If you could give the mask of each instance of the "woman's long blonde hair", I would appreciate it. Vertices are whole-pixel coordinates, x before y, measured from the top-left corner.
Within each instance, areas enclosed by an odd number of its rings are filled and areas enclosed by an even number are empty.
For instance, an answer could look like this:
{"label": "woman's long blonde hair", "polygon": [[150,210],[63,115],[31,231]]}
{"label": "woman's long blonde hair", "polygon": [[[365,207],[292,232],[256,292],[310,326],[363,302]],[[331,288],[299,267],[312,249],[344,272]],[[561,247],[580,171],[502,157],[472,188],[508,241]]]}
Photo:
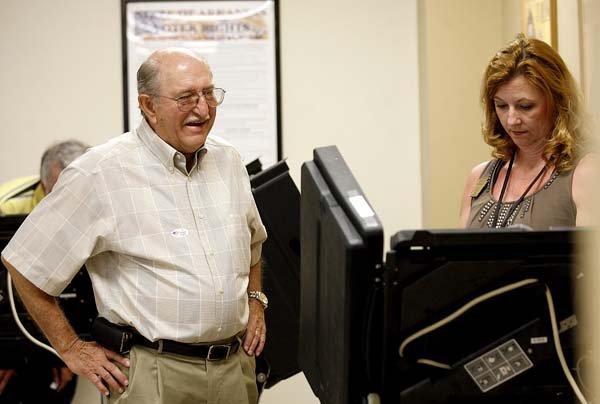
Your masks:
{"label": "woman's long blonde hair", "polygon": [[492,156],[507,161],[517,148],[502,126],[495,109],[494,97],[500,86],[518,76],[522,76],[531,84],[542,91],[548,103],[550,113],[554,120],[553,129],[543,152],[543,159],[560,171],[572,169],[577,161],[584,153],[588,146],[587,114],[581,94],[574,79],[559,54],[550,46],[542,41],[525,37],[520,33],[515,40],[497,52],[488,65],[482,81],[481,98],[484,116],[482,130],[485,141],[493,147]]}

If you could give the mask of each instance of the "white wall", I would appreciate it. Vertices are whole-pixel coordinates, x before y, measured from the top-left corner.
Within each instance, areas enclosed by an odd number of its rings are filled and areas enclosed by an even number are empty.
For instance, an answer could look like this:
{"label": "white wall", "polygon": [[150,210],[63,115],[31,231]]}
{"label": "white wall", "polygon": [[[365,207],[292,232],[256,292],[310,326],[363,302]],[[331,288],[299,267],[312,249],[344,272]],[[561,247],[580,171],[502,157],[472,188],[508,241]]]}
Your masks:
{"label": "white wall", "polygon": [[490,149],[483,141],[480,128],[481,118],[479,97],[481,78],[486,66],[496,49],[503,45],[502,35],[503,27],[503,3],[496,0],[423,0],[419,3],[422,11],[420,21],[421,35],[422,131],[424,210],[425,227],[435,227],[454,228],[458,226],[461,196],[468,173],[477,164],[490,158]]}
{"label": "white wall", "polygon": [[[384,224],[388,235],[398,230],[421,227],[421,190],[419,128],[419,91],[417,29],[417,1],[382,0],[375,3],[356,0],[302,1],[282,0],[280,6],[281,40],[283,150],[293,177],[299,185],[301,163],[311,158],[313,147],[337,144]],[[51,1],[43,0],[0,0],[0,48],[3,70],[0,80],[0,121],[3,125],[0,137],[0,182],[37,172],[42,151],[49,143],[67,138],[76,138],[95,145],[121,133],[123,127],[122,108],[120,1],[74,0]],[[262,403],[308,403],[316,401],[301,374],[265,393]],[[95,402],[98,396],[90,388],[78,391],[77,403]]]}
{"label": "white wall", "polygon": [[0,182],[20,176],[39,172],[39,161],[42,152],[50,143],[67,138],[76,138],[91,144],[103,142],[122,131],[121,61],[120,52],[120,14],[118,1],[64,0],[59,2],[40,0],[21,1],[17,0],[1,0],[0,6],[0,56],[2,63],[2,73],[0,77],[0,121],[2,125],[0,136]]}
{"label": "white wall", "polygon": [[299,182],[299,168],[302,162],[311,158],[313,147],[334,144],[338,146],[389,233],[405,228],[421,226],[421,190],[419,130],[419,91],[417,24],[416,0],[405,1],[383,0],[374,3],[357,0],[332,0],[325,2],[319,0],[291,1],[281,4],[281,50],[283,122],[283,154],[288,157],[292,175]]}
{"label": "white wall", "polygon": [[557,23],[558,45],[558,50],[577,82],[583,85],[582,80],[581,47],[582,42],[581,33],[581,24],[579,24],[579,1],[571,0],[557,0]]}

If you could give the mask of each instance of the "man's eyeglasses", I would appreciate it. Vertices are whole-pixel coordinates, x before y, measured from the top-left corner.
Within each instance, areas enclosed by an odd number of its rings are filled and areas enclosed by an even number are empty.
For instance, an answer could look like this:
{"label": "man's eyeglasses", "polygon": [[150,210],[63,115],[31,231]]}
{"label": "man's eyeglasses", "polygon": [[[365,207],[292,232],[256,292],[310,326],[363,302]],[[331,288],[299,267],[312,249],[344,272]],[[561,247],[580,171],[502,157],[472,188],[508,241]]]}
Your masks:
{"label": "man's eyeglasses", "polygon": [[226,91],[221,88],[210,88],[208,89],[203,89],[201,92],[186,94],[175,98],[166,96],[159,94],[151,94],[151,95],[165,98],[176,101],[178,107],[181,112],[188,112],[195,108],[202,96],[210,108],[211,107],[215,107],[219,105],[223,102]]}

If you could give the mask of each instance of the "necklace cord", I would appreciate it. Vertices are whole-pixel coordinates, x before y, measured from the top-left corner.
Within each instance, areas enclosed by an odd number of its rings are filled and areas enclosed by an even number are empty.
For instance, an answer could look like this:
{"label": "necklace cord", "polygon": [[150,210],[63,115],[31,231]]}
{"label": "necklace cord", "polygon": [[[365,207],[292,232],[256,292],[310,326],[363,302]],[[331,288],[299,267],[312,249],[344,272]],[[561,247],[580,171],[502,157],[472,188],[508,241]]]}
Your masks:
{"label": "necklace cord", "polygon": [[[544,174],[547,169],[547,165],[545,164],[540,171],[536,176],[531,182],[519,198],[513,204],[510,208],[500,226],[505,228],[509,219],[516,209],[524,199],[527,194],[533,186],[540,178]],[[511,172],[516,152],[511,156],[511,158],[507,171],[496,207],[494,211],[492,223],[492,228],[496,228],[498,225],[499,213],[502,202]]]}

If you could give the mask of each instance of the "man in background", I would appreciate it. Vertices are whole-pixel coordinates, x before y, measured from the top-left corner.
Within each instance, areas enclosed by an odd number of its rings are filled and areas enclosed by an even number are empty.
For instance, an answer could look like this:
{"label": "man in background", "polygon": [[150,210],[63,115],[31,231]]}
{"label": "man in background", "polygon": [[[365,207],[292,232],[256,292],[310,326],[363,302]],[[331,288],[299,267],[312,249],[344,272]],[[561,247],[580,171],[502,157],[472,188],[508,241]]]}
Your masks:
{"label": "man in background", "polygon": [[[74,393],[76,382],[76,376],[65,366],[52,367],[51,360],[45,352],[38,352],[24,359],[16,368],[6,369],[0,359],[0,404],[70,403]],[[34,208],[47,194],[51,192],[62,170],[87,150],[89,146],[79,141],[69,140],[52,145],[44,153],[41,160],[40,176],[31,176],[15,179],[0,185],[0,216],[29,214]]]}
{"label": "man in background", "polygon": [[81,142],[74,140],[70,140],[55,144],[48,148],[44,153],[41,160],[40,177],[32,176],[19,178],[0,185],[0,215],[20,215],[30,213],[33,209],[42,199],[46,195],[51,192],[62,170],[74,160],[86,151],[89,146]]}

